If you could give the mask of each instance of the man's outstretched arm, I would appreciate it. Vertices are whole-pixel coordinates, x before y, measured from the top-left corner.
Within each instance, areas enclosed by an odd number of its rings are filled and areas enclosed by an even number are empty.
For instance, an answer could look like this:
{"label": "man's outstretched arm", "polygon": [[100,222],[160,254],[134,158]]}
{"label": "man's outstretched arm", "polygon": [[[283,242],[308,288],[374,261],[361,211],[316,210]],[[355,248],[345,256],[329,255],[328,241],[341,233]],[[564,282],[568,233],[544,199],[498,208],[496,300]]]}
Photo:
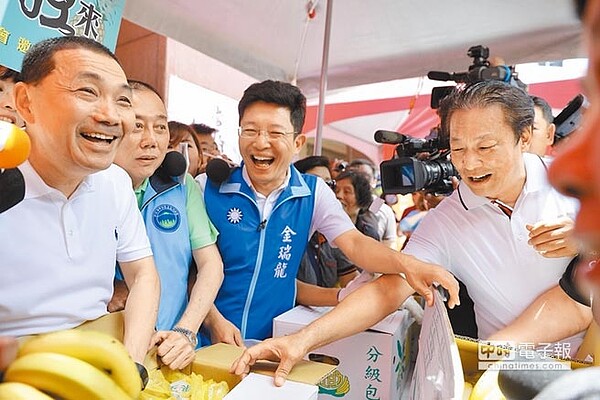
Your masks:
{"label": "man's outstretched arm", "polygon": [[308,352],[339,339],[361,332],[378,322],[397,309],[415,291],[400,275],[384,275],[353,292],[331,311],[313,322],[295,334],[266,340],[244,351],[241,357],[232,364],[231,372],[240,375],[248,373],[251,366],[259,360],[281,361],[275,374],[275,384],[279,386],[283,385],[292,367],[305,356]]}
{"label": "man's outstretched arm", "polygon": [[459,304],[458,294],[459,288],[458,283],[452,274],[443,268],[434,264],[423,262],[410,255],[395,251],[375,240],[362,234],[355,228],[342,234],[335,239],[335,245],[354,263],[367,271],[388,274],[394,274],[403,273],[411,287],[424,297],[428,305],[433,305],[433,290],[432,285],[436,283],[447,289],[450,294],[448,304],[450,309]]}

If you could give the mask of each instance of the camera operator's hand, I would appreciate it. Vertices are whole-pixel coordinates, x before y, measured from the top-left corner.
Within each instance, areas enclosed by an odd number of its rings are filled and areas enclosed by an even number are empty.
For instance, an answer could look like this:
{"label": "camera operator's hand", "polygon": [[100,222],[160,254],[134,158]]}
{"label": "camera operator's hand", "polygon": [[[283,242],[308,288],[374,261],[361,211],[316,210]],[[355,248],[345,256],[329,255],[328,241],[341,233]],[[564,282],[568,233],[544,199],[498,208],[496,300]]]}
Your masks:
{"label": "camera operator's hand", "polygon": [[[431,193],[425,193],[424,199],[425,201],[426,209],[428,210],[437,207],[442,200],[446,198],[449,194],[447,195],[438,195]],[[454,190],[456,190],[458,186],[460,181],[459,180],[456,176],[452,176],[451,178],[453,191]]]}
{"label": "camera operator's hand", "polygon": [[431,193],[426,193],[424,197],[424,199],[425,205],[427,210],[437,207],[437,206],[441,201],[447,197],[448,196],[442,195],[438,195]]}
{"label": "camera operator's hand", "polygon": [[453,190],[456,190],[458,187],[460,182],[459,177],[455,176],[452,176],[451,178]]}
{"label": "camera operator's hand", "polygon": [[551,221],[541,221],[533,225],[527,223],[526,227],[529,232],[529,239],[528,243],[533,246],[535,250],[543,256],[548,258],[571,257],[575,256],[578,252],[577,244],[573,236],[574,221],[566,216],[557,220]]}

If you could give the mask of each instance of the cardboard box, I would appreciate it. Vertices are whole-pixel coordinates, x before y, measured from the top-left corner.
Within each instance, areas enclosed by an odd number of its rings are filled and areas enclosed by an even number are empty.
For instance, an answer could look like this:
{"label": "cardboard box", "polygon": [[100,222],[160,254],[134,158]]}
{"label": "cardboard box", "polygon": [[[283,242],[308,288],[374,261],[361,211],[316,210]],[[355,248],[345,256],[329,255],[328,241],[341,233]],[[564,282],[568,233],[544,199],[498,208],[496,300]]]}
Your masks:
{"label": "cardboard box", "polygon": [[[310,400],[316,399],[317,385],[320,381],[335,370],[335,366],[317,362],[303,361],[297,364],[288,375],[288,381],[283,387],[274,387],[273,377],[277,364],[270,362],[259,362],[251,369],[255,374],[251,374],[242,381],[239,376],[230,374],[229,370],[232,364],[242,353],[243,349],[235,346],[224,344],[217,344],[199,349],[196,353],[196,357],[192,365],[192,371],[207,378],[211,378],[217,381],[226,381],[231,389],[239,384],[240,388],[234,389],[225,399],[230,400],[259,398],[263,400],[287,399]],[[261,397],[251,397],[249,393],[260,393]],[[264,375],[269,379],[252,376],[256,374]]]}
{"label": "cardboard box", "polygon": [[117,311],[119,312],[109,313],[95,320],[88,321],[76,327],[75,329],[84,330],[92,330],[106,333],[122,341],[124,334],[124,311]]}
{"label": "cardboard box", "polygon": [[[398,399],[406,386],[410,360],[407,355],[410,354],[408,332],[413,320],[408,311],[402,310],[394,313],[368,330],[317,349],[307,356],[312,360],[338,362],[337,370],[319,383],[319,400],[342,398],[348,400],[357,399]],[[274,319],[273,332],[275,337],[291,334],[299,330],[331,309],[329,308],[313,308],[298,306]]]}
{"label": "cardboard box", "polygon": [[[243,380],[238,376],[230,373],[229,369],[234,361],[242,355],[244,349],[223,343],[205,347],[197,350],[195,359],[189,368],[181,371],[188,374],[192,372],[202,375],[204,380],[212,379],[216,382],[226,381],[231,392],[223,398],[226,400],[250,399],[259,398],[263,400],[285,400],[289,399],[300,400],[316,400],[317,384],[328,375],[334,371],[336,367],[327,364],[303,360],[294,367],[288,376],[288,380],[283,387],[274,387],[273,376],[278,364],[273,362],[259,362],[251,369],[251,373]],[[144,364],[149,371],[160,368],[155,348],[145,359]],[[260,393],[259,397],[251,396],[251,393]],[[265,377],[256,377],[257,374]]]}
{"label": "cardboard box", "polygon": [[272,399],[279,399],[283,400],[294,399],[298,399],[317,400],[318,392],[318,386],[295,382],[287,380],[282,388],[274,386],[272,377],[255,373],[250,373],[247,377],[242,380],[230,393],[225,396],[224,400]]}

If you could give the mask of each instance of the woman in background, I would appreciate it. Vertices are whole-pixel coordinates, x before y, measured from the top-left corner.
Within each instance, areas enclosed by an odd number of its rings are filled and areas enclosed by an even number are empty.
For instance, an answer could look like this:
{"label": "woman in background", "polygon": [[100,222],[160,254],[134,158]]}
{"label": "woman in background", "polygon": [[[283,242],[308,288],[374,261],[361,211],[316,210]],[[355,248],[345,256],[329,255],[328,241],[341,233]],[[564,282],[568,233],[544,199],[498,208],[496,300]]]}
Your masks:
{"label": "woman in background", "polygon": [[377,220],[374,214],[368,209],[372,201],[370,182],[362,175],[352,171],[343,171],[335,178],[336,184],[335,190],[336,196],[341,203],[345,211],[360,232],[379,241],[381,240],[378,233],[377,226]]}
{"label": "woman in background", "polygon": [[190,126],[176,121],[168,121],[168,128],[170,133],[170,137],[168,149],[180,151],[180,144],[183,143],[187,145],[188,163],[188,172],[192,177],[196,177],[199,173],[200,166],[203,161],[203,157],[199,150],[200,146],[194,131]]}

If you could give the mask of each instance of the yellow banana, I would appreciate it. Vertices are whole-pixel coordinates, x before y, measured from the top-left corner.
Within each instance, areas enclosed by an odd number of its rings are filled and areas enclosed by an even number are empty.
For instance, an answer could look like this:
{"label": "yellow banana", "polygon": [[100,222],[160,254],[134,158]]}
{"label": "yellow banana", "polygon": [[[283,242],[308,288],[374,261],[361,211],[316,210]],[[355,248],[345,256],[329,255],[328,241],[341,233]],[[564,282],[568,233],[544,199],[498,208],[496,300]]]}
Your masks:
{"label": "yellow banana", "polygon": [[19,382],[28,384],[46,392],[56,395],[65,400],[98,400],[102,399],[123,400],[130,398],[108,375],[88,363],[73,357],[56,353],[33,353],[18,358],[10,364],[5,373],[4,378],[5,382]]}
{"label": "yellow banana", "polygon": [[137,368],[123,344],[111,336],[101,332],[77,330],[63,330],[36,336],[23,343],[19,350],[19,355],[47,352],[59,353],[80,359],[108,373],[113,380],[132,398],[137,398],[140,393],[142,384]]}
{"label": "yellow banana", "polygon": [[16,382],[6,382],[4,383],[0,383],[0,400],[53,400],[53,398],[49,396],[37,389],[27,384]]}
{"label": "yellow banana", "polygon": [[474,385],[469,397],[469,400],[506,400],[498,385],[498,377],[499,369],[487,369],[482,375],[475,385]]}
{"label": "yellow banana", "polygon": [[462,400],[469,400],[471,394],[473,390],[473,385],[470,383],[465,381],[464,384],[464,388]]}

